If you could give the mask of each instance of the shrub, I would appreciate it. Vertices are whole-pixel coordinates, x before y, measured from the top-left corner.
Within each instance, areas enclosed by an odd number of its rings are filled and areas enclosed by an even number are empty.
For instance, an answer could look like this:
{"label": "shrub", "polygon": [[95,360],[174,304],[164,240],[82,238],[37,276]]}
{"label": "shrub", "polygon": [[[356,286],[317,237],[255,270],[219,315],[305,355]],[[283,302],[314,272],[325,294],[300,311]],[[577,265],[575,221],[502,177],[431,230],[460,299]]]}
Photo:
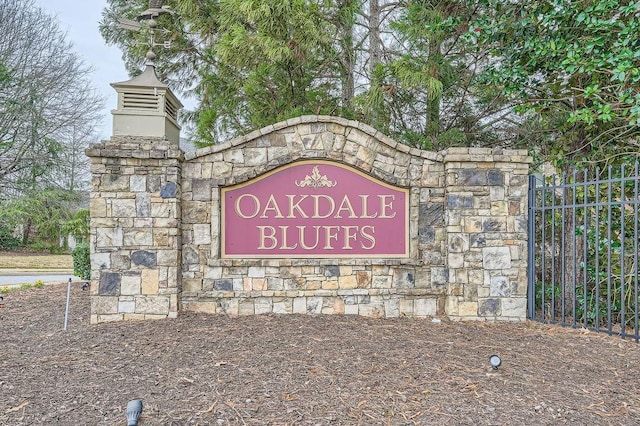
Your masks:
{"label": "shrub", "polygon": [[13,236],[11,231],[7,228],[1,225],[0,226],[0,248],[13,249],[20,247],[22,245],[20,239]]}
{"label": "shrub", "polygon": [[75,275],[85,280],[89,280],[91,276],[90,255],[90,249],[88,243],[84,243],[78,245],[73,249],[72,254],[74,269],[74,275]]}
{"label": "shrub", "polygon": [[50,254],[62,254],[66,253],[66,249],[57,245],[52,244],[42,241],[33,241],[28,244],[28,248],[33,251],[38,252],[46,252]]}

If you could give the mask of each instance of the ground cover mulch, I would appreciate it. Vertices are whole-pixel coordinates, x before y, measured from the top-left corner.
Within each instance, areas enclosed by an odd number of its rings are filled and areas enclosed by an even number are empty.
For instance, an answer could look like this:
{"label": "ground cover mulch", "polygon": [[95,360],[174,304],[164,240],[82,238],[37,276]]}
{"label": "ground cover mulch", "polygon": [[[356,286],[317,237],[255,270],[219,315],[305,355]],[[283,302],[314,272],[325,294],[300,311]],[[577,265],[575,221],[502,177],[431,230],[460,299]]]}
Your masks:
{"label": "ground cover mulch", "polygon": [[[198,314],[182,314],[178,319],[89,325],[89,294],[73,283],[68,331],[63,331],[67,284],[7,292],[0,310],[0,425],[126,425],[125,406],[130,399],[142,399],[144,406],[139,425],[516,425],[527,424],[640,425],[640,345],[621,338],[535,323],[505,324],[471,323],[409,319],[372,319],[352,316],[268,315],[235,318]],[[496,372],[490,369],[487,357],[496,352],[504,362]]]}

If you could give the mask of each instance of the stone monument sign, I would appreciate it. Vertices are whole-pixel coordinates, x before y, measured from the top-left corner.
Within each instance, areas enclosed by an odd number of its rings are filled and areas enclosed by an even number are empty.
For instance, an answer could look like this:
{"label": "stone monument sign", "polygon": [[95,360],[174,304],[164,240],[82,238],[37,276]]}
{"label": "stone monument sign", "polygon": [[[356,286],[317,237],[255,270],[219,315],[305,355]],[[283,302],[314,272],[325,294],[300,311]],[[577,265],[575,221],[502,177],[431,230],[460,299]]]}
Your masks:
{"label": "stone monument sign", "polygon": [[526,317],[527,180],[529,159],[524,151],[457,147],[434,153],[404,146],[363,123],[330,116],[305,116],[276,123],[238,138],[187,153],[180,150],[177,112],[181,105],[168,87],[157,79],[152,63],[139,77],[113,85],[118,93],[118,107],[114,112],[114,135],[86,149],[92,165],[91,214],[92,322],[175,317],[183,311],[249,315],[268,313],[315,314],[350,314],[379,317],[415,317],[446,316],[453,319],[522,320]]}

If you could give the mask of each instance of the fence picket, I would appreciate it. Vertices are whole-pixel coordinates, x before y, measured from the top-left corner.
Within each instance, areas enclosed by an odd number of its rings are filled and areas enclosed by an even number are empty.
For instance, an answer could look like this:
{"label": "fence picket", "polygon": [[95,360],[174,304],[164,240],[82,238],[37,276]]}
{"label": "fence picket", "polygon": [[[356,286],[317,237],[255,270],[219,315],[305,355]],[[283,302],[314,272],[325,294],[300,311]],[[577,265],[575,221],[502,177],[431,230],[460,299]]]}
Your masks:
{"label": "fence picket", "polygon": [[607,168],[605,177],[600,175],[605,171],[597,168],[592,178],[587,170],[575,171],[568,177],[563,173],[560,178],[553,176],[547,179],[529,176],[529,230],[528,313],[529,319],[600,331],[640,340],[640,290],[638,285],[640,177],[639,166],[637,162],[634,167]]}

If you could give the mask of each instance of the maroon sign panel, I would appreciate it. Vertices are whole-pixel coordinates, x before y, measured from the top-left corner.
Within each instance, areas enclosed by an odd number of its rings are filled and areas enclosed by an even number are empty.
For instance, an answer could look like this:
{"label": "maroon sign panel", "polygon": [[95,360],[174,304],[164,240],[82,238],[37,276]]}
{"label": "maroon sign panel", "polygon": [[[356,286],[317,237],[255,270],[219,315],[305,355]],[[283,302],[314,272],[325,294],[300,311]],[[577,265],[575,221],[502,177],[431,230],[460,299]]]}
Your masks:
{"label": "maroon sign panel", "polygon": [[331,257],[408,257],[408,189],[393,187],[345,165],[319,160],[294,163],[277,169],[246,183],[222,189],[222,257],[265,257],[282,258]]}

